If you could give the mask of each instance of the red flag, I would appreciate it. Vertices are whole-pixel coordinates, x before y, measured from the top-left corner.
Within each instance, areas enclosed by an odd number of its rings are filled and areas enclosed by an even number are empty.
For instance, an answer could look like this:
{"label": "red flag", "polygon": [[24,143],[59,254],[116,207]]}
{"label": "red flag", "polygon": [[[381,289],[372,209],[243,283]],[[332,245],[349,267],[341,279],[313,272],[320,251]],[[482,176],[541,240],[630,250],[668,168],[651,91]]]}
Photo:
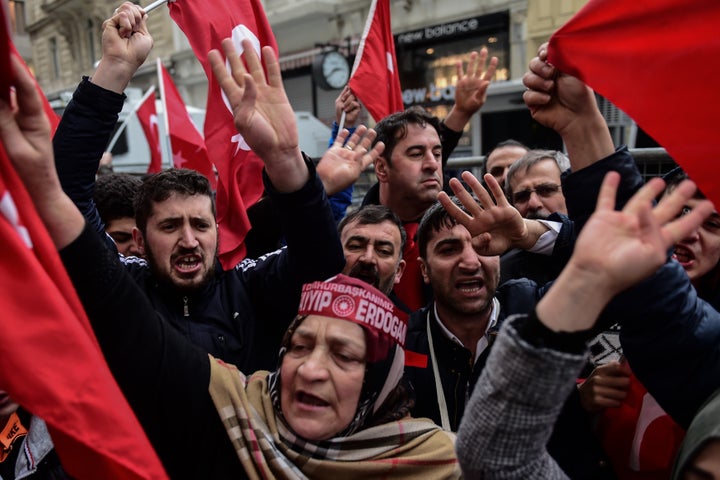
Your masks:
{"label": "red flag", "polygon": [[373,0],[363,34],[359,46],[349,84],[352,91],[360,100],[374,119],[378,121],[390,114],[404,110],[391,23],[389,0]]}
{"label": "red flag", "polygon": [[720,35],[716,32],[720,20],[720,3],[716,0],[696,0],[690,4],[681,0],[590,0],[583,9],[550,38],[549,61],[565,72],[577,76],[628,114],[674,158],[716,206],[720,205],[720,171],[715,165],[717,154],[716,130],[720,122],[720,113],[715,100],[717,96],[714,80],[720,76],[720,65],[716,60],[720,47]]}
{"label": "red flag", "polygon": [[170,138],[173,162],[175,168],[186,168],[195,170],[207,177],[214,189],[217,181],[209,158],[204,139],[192,121],[183,100],[169,74],[158,57],[157,65],[161,88],[161,95],[164,106],[166,130]]}
{"label": "red flag", "polygon": [[0,386],[16,401],[46,421],[64,468],[74,478],[152,479],[167,478],[162,466],[143,431],[109,371],[85,314],[51,240],[35,211],[31,200],[9,162],[4,149],[0,143],[0,253],[2,260],[0,282],[2,319],[0,325]]}
{"label": "red flag", "polygon": [[151,87],[142,99],[140,100],[139,105],[136,109],[136,114],[141,126],[147,140],[151,158],[148,168],[147,173],[156,173],[162,170],[162,156],[155,102],[155,88]]}
{"label": "red flag", "polygon": [[242,53],[241,41],[246,38],[250,39],[259,55],[262,46],[271,46],[277,54],[277,45],[260,0],[238,0],[231,2],[205,2],[197,0],[177,0],[169,4],[170,15],[186,35],[209,80],[209,86],[205,124],[205,136],[209,152],[218,171],[217,212],[220,231],[219,256],[224,268],[230,269],[245,257],[244,237],[251,226],[244,207],[253,205],[262,195],[264,188],[262,182],[263,163],[250,149],[234,126],[232,108],[213,77],[207,55],[210,49],[221,49],[221,40],[231,37],[238,53]]}

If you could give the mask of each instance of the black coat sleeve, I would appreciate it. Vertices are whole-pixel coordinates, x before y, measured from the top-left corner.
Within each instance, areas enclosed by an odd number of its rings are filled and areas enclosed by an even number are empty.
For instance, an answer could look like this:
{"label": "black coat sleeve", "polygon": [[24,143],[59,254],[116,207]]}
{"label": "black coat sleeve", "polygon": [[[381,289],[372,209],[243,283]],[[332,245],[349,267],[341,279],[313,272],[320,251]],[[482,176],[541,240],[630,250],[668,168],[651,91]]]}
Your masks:
{"label": "black coat sleeve", "polygon": [[64,112],[53,139],[53,145],[57,172],[63,189],[97,232],[104,233],[104,226],[93,200],[96,174],[100,159],[107,146],[118,120],[118,115],[122,108],[125,96],[105,89],[90,82],[85,76],[74,93]]}
{"label": "black coat sleeve", "polygon": [[60,252],[63,261],[86,311],[110,369],[160,457],[171,478],[227,478],[233,470],[236,476],[242,471],[208,392],[210,373],[210,358],[194,346],[155,312],[147,298],[128,275],[114,254],[106,248],[90,227],[86,227],[80,237]]}

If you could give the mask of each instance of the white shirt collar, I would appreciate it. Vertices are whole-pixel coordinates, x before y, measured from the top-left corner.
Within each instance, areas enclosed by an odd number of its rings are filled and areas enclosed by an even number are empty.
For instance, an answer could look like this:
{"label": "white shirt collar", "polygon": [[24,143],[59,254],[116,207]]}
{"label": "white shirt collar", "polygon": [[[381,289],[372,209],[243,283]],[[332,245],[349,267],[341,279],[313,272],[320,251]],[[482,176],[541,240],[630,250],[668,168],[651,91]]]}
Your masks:
{"label": "white shirt collar", "polygon": [[[476,346],[474,362],[477,362],[477,360],[489,344],[488,339],[488,332],[497,325],[497,322],[500,311],[500,305],[498,299],[493,296],[492,308],[489,320],[486,327],[485,334],[481,337]],[[440,319],[437,310],[437,303],[433,301],[434,316],[435,320],[439,326],[444,336],[457,344],[466,348],[464,344],[446,327]]]}

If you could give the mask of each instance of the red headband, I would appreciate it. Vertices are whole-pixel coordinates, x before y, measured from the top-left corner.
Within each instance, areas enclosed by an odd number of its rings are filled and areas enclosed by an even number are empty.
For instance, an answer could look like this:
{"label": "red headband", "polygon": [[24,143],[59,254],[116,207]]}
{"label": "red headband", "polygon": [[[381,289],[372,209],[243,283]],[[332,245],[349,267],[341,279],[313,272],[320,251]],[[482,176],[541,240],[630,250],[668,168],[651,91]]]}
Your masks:
{"label": "red headband", "polygon": [[384,294],[372,286],[357,279],[340,274],[324,282],[313,282],[303,286],[298,315],[319,315],[352,321],[373,331],[404,347],[407,330],[407,315],[396,307]]}

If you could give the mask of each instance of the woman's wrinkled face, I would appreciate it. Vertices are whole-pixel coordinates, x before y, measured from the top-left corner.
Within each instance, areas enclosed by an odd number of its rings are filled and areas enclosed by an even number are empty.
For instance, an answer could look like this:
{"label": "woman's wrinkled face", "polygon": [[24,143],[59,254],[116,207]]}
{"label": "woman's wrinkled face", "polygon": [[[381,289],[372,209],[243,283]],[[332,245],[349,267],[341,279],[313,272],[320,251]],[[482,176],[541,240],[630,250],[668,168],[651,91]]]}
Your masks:
{"label": "woman's wrinkled face", "polygon": [[352,420],[357,410],[365,372],[366,344],[364,332],[360,326],[352,322],[324,316],[310,315],[298,327],[293,334],[280,368],[281,382],[281,409],[286,420],[295,433],[306,439],[316,441],[331,438],[346,428]]}

